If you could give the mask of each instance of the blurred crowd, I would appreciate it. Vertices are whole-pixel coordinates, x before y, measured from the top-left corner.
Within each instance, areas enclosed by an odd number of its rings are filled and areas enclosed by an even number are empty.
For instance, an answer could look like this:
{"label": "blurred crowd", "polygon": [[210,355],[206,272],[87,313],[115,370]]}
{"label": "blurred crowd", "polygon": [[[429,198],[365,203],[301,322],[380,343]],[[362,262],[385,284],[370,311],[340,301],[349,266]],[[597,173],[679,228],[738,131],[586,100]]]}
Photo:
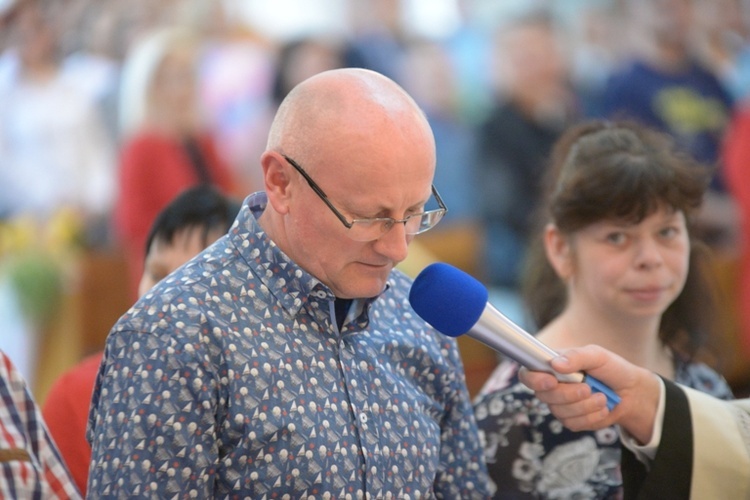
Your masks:
{"label": "blurred crowd", "polygon": [[[449,208],[445,221],[423,243],[439,259],[456,262],[494,289],[515,297],[552,144],[569,126],[587,117],[629,117],[672,134],[682,148],[713,170],[713,182],[700,217],[701,238],[716,252],[716,274],[726,296],[727,333],[743,361],[750,357],[750,318],[742,319],[740,301],[750,299],[750,259],[745,240],[750,237],[750,181],[750,111],[750,2],[743,0],[452,1],[360,0],[321,3],[338,21],[336,29],[302,25],[277,33],[252,22],[252,11],[244,0],[0,0],[0,319],[11,324],[0,341],[28,378],[33,378],[35,343],[18,341],[35,328],[33,317],[49,309],[77,273],[64,265],[97,250],[122,252],[128,295],[134,300],[146,236],[154,216],[178,193],[193,184],[212,184],[239,198],[262,188],[258,159],[265,146],[268,126],[279,102],[296,83],[322,70],[348,66],[372,68],[396,80],[416,99],[428,117],[436,137],[438,163],[435,182]],[[262,20],[285,25],[283,8],[277,7]],[[439,3],[449,20],[431,20]],[[295,8],[295,2],[279,2],[285,8]]]}

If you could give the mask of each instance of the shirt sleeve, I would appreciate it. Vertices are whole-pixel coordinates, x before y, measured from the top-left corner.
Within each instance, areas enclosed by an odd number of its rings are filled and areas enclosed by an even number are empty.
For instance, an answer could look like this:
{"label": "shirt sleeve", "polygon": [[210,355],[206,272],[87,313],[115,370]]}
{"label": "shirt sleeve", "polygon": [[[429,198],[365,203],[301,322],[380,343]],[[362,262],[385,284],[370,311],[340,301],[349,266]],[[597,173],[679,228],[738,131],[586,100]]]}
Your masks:
{"label": "shirt sleeve", "polygon": [[661,440],[665,407],[665,389],[663,380],[659,378],[660,395],[654,425],[653,432],[650,441],[644,445],[640,445],[635,438],[624,429],[620,427],[621,440],[622,444],[627,448],[642,462],[648,467],[651,461],[654,459]]}
{"label": "shirt sleeve", "polygon": [[[684,389],[668,380],[662,379],[664,392],[664,404],[663,419],[658,418],[659,423],[663,420],[659,444],[647,470],[644,464],[626,447],[622,446],[622,471],[624,495],[625,500],[648,498],[690,498],[694,473],[693,469],[695,440],[690,404]],[[715,496],[702,496],[699,498],[714,498]]]}
{"label": "shirt sleeve", "polygon": [[0,407],[0,452],[0,498],[28,498],[77,499],[81,497],[57,448],[48,431],[39,408],[33,399],[24,379],[4,353],[0,352],[0,393],[2,400]]}
{"label": "shirt sleeve", "polygon": [[443,424],[441,430],[440,469],[436,477],[435,494],[437,498],[451,499],[455,498],[470,499],[484,499],[488,497],[487,486],[488,482],[487,470],[470,399],[466,385],[463,367],[455,339],[446,338],[444,347],[449,354],[449,361],[452,366],[453,383],[446,386],[450,391]]}
{"label": "shirt sleeve", "polygon": [[218,461],[217,426],[218,386],[216,378],[209,368],[207,355],[198,344],[180,344],[172,336],[119,331],[110,334],[91,405],[88,436],[93,449],[87,490],[95,496],[144,495],[163,498],[188,497],[210,498]]}

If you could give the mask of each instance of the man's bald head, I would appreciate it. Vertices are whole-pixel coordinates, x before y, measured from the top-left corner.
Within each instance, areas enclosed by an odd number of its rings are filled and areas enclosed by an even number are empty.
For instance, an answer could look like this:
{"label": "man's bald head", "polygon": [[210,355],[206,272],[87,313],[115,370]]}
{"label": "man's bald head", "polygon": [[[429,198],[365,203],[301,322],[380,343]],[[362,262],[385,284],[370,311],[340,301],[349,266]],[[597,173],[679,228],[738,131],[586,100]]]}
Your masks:
{"label": "man's bald head", "polygon": [[305,151],[316,156],[320,154],[320,147],[325,139],[341,132],[369,134],[380,125],[386,124],[407,134],[424,135],[423,139],[432,140],[432,134],[424,114],[412,98],[394,81],[374,71],[355,68],[343,68],[320,73],[302,82],[289,93],[280,106],[270,129],[267,149],[279,151]]}

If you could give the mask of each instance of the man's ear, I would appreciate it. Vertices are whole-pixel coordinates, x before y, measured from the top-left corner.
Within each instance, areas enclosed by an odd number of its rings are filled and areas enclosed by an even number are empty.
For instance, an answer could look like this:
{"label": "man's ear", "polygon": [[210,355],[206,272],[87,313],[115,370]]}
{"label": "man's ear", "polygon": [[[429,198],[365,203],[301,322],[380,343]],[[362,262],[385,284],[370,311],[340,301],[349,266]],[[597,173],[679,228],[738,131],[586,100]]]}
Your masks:
{"label": "man's ear", "polygon": [[544,245],[547,258],[552,267],[563,282],[567,282],[573,275],[573,262],[571,245],[570,241],[554,224],[550,223],[545,227],[544,234]]}
{"label": "man's ear", "polygon": [[261,165],[263,170],[264,188],[268,198],[268,202],[271,204],[275,211],[281,214],[286,214],[289,210],[289,206],[291,195],[291,169],[283,158],[279,153],[271,151],[265,151],[261,157]]}

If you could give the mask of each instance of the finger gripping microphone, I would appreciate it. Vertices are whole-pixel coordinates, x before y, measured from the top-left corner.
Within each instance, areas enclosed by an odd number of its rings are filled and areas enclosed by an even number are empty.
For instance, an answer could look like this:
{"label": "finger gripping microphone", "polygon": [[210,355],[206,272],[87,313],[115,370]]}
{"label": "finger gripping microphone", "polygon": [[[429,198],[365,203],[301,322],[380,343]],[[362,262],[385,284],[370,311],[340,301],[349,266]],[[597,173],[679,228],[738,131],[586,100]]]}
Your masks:
{"label": "finger gripping microphone", "polygon": [[576,383],[585,382],[595,391],[606,395],[608,408],[612,410],[619,401],[619,397],[607,386],[598,380],[584,373],[561,374],[553,370],[549,363],[557,353],[509,319],[488,302],[488,292],[484,285],[468,274],[450,265],[443,263],[435,263],[426,267],[415,279],[410,290],[409,301],[416,313],[438,331],[447,336],[456,337],[466,334],[532,370],[543,371],[555,375],[559,381]]}

